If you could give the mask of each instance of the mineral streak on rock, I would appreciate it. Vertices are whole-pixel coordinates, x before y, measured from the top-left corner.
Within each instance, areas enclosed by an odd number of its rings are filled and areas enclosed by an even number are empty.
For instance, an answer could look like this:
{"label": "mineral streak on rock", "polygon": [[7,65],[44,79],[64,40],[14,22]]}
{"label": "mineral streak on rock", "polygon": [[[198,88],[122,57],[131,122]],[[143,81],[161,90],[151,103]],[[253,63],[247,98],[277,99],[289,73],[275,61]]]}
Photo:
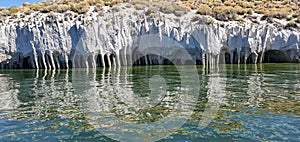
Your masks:
{"label": "mineral streak on rock", "polygon": [[[166,14],[158,12],[154,17],[145,16],[143,11],[121,5],[121,10],[117,11],[107,8],[101,16],[91,12],[74,17],[71,12],[63,13],[42,13],[36,12],[26,16],[23,20],[7,21],[3,21],[0,25],[1,29],[0,34],[0,68],[42,68],[49,69],[79,67],[92,68],[100,66],[105,67],[138,64],[150,65],[151,64],[170,64],[164,58],[154,55],[146,55],[136,51],[140,48],[155,46],[161,48],[161,56],[180,57],[180,53],[175,53],[167,49],[174,46],[182,47],[190,53],[193,58],[195,64],[211,65],[216,64],[237,64],[271,62],[295,62],[299,61],[300,53],[300,32],[296,30],[285,29],[276,27],[271,24],[260,24],[248,23],[240,24],[236,22],[221,22],[207,23],[192,19],[196,11],[192,11],[178,18],[172,14]],[[149,35],[155,35],[150,38],[145,40],[143,37]],[[185,65],[185,61],[181,59],[179,62]]]}

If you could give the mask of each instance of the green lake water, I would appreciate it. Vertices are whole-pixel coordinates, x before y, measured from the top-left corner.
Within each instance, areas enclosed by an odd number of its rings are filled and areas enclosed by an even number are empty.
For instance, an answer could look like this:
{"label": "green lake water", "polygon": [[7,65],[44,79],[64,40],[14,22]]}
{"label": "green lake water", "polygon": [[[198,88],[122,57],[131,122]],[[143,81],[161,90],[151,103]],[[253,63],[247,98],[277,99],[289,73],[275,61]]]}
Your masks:
{"label": "green lake water", "polygon": [[300,141],[300,64],[259,64],[257,65],[220,65],[214,68],[206,69],[202,66],[193,67],[189,66],[142,66],[87,69],[33,70],[0,70],[0,141],[141,141]]}

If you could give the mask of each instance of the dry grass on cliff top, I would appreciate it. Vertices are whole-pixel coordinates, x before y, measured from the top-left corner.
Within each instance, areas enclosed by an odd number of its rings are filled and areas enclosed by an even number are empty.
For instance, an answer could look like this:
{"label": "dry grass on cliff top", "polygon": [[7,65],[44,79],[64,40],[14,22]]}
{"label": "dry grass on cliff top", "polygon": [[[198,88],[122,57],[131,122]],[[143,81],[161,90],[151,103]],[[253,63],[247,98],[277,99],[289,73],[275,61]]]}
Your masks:
{"label": "dry grass on cliff top", "polygon": [[237,19],[233,19],[239,15],[251,15],[254,13],[262,14],[267,17],[273,18],[284,19],[300,18],[300,3],[296,0],[293,1],[289,0],[276,1],[274,0],[264,0],[256,1],[250,0],[246,1],[238,0],[207,0],[200,2],[198,1],[193,3],[192,1],[186,4],[191,4],[192,9],[198,9],[198,14],[210,15],[220,20],[235,20]]}
{"label": "dry grass on cliff top", "polygon": [[[256,0],[258,1],[250,0],[245,1],[239,0],[171,0],[150,0],[152,1],[144,0],[127,0],[127,3],[134,5],[137,10],[148,8],[148,14],[152,14],[150,10],[154,11],[158,9],[158,10],[164,13],[171,14],[175,14],[176,16],[180,16],[186,13],[190,10],[197,10],[198,15],[209,15],[220,21],[243,21],[243,17],[250,17],[255,13],[259,14],[263,14],[264,19],[268,19],[271,23],[273,18],[288,20],[290,24],[296,23],[300,23],[300,2],[297,0],[283,0],[279,1],[271,0]],[[67,11],[72,11],[79,14],[83,14],[87,12],[91,6],[95,6],[94,12],[101,11],[104,6],[113,6],[117,4],[126,2],[122,0],[53,0],[49,2],[43,2],[31,4],[27,2],[24,3],[23,6],[17,6],[9,8],[4,9],[0,9],[0,17],[5,17],[10,16],[15,18],[18,12],[27,15],[33,12],[37,11],[42,13],[46,13],[55,12],[63,13]]]}

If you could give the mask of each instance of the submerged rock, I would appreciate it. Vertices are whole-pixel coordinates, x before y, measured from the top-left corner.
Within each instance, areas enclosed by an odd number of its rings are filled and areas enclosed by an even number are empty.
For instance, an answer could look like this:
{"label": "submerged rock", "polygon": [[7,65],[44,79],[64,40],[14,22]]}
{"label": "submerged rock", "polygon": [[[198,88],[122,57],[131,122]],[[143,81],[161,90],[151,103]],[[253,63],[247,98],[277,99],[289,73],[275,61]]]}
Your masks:
{"label": "submerged rock", "polygon": [[[298,62],[300,55],[300,35],[299,31],[276,27],[271,24],[260,24],[248,23],[240,24],[236,22],[203,22],[203,18],[192,20],[196,13],[192,11],[180,17],[174,15],[157,12],[156,16],[146,16],[144,11],[133,8],[123,8],[117,11],[112,11],[106,8],[106,11],[99,16],[94,13],[89,13],[77,16],[70,13],[34,13],[25,17],[23,21],[18,20],[12,22],[6,21],[0,25],[1,29],[0,34],[0,68],[59,68],[82,67],[115,66],[138,64],[172,64],[161,57],[171,57],[180,56],[180,53],[175,53],[175,51],[169,49],[174,46],[185,49],[189,52],[193,59],[193,64],[205,64],[207,65],[225,63],[238,64],[251,63],[274,62]],[[146,48],[155,47],[159,49],[159,55],[144,55],[139,48]],[[186,64],[181,59],[180,64]],[[151,38],[147,37],[151,34]]]}

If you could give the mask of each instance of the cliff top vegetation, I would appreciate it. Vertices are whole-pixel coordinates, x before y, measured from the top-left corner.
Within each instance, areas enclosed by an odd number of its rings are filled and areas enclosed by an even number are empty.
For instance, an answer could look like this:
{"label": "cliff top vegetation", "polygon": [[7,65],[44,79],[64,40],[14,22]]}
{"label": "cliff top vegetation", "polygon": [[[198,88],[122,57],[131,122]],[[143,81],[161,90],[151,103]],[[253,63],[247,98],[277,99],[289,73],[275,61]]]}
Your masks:
{"label": "cliff top vegetation", "polygon": [[250,19],[252,22],[257,23],[257,15],[262,15],[260,20],[264,20],[270,23],[274,23],[274,19],[281,20],[289,21],[287,26],[297,26],[300,22],[300,1],[296,0],[245,0],[247,1],[239,0],[52,0],[48,2],[40,2],[31,4],[27,2],[23,2],[23,6],[16,6],[8,8],[0,8],[0,21],[8,17],[13,18],[17,18],[18,14],[24,15],[28,15],[34,12],[47,13],[64,13],[68,11],[71,11],[78,14],[84,14],[89,11],[91,6],[94,6],[93,12],[99,12],[103,11],[103,7],[106,6],[112,7],[121,3],[127,3],[132,5],[138,10],[147,9],[148,14],[152,14],[156,10],[168,14],[173,14],[177,16],[181,16],[191,10],[196,10],[198,15],[208,15],[220,21],[238,21],[242,22],[246,18]]}

